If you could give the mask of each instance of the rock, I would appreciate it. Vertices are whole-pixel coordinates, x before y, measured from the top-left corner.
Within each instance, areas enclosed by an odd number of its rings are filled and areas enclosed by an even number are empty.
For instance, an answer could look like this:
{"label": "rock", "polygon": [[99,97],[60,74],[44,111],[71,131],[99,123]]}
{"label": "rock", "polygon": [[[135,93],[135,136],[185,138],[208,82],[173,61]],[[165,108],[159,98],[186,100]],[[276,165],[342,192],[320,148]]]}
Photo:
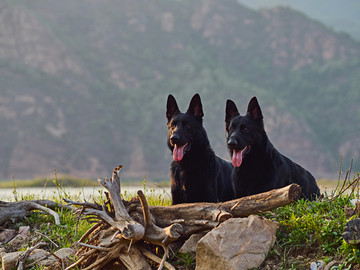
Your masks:
{"label": "rock", "polygon": [[[71,248],[62,248],[54,253],[57,257],[63,260],[65,260],[75,253],[75,251]],[[41,266],[45,266],[46,267],[58,262],[57,258],[56,258],[53,256],[49,255],[45,260],[41,260],[38,264]]]}
{"label": "rock", "polygon": [[196,270],[202,270],[209,269],[214,270],[219,269],[249,269],[259,267],[264,260],[269,250],[273,245],[276,239],[276,232],[278,228],[278,224],[269,220],[260,217],[256,215],[252,215],[246,218],[232,218],[224,222],[218,227],[214,229],[204,236],[197,244],[196,257]]}
{"label": "rock", "polygon": [[346,215],[346,218],[349,219],[353,216],[355,215],[359,215],[360,211],[360,201],[356,199],[352,199],[354,200],[350,200],[351,203],[355,208],[350,207],[345,205],[344,207],[344,211]]}
{"label": "rock", "polygon": [[194,253],[196,252],[196,247],[199,240],[206,235],[206,232],[204,232],[200,233],[191,235],[189,239],[185,241],[185,242],[181,248],[180,248],[179,252],[182,253],[182,254],[191,252]]}
{"label": "rock", "polygon": [[19,252],[5,253],[3,254],[2,259],[2,269],[5,270],[11,270],[16,269],[16,265],[20,257],[23,253],[22,251],[17,251]]}
{"label": "rock", "polygon": [[[22,251],[17,251],[19,252],[5,253],[3,254],[2,259],[2,269],[5,270],[11,270],[15,269],[19,259],[24,252]],[[28,264],[36,261],[40,261],[49,256],[49,254],[47,251],[40,249],[35,249],[29,256],[27,260]]]}
{"label": "rock", "polygon": [[342,236],[347,243],[352,244],[359,244],[360,242],[360,218],[356,218],[356,219],[351,220],[346,223]]}
{"label": "rock", "polygon": [[12,240],[8,242],[7,246],[14,250],[18,250],[27,245],[27,240],[30,238],[18,233]]}
{"label": "rock", "polygon": [[39,261],[43,260],[51,256],[50,253],[42,249],[35,249],[35,250],[31,252],[27,260],[30,262]]}
{"label": "rock", "polygon": [[346,217],[346,219],[350,219],[354,214],[355,216],[355,209],[353,209],[353,208],[346,205],[344,206],[344,210]]}
{"label": "rock", "polygon": [[16,250],[20,250],[19,249],[27,244],[27,240],[30,239],[31,236],[30,231],[30,227],[28,226],[21,226],[19,229],[18,234],[14,237],[7,243],[9,247],[11,247]]}
{"label": "rock", "polygon": [[17,232],[13,229],[6,229],[0,232],[0,243],[6,243],[11,240],[11,239],[15,237],[16,233]]}
{"label": "rock", "polygon": [[62,259],[64,259],[74,254],[75,252],[75,250],[71,248],[63,248],[55,252],[55,255]]}
{"label": "rock", "polygon": [[[58,262],[58,260],[48,252],[42,249],[35,249],[29,256],[27,260],[28,264],[36,261],[38,265],[42,267],[46,267]],[[24,252],[19,250],[18,252],[6,253],[0,253],[2,257],[2,270],[11,270],[15,269],[19,259]],[[70,248],[64,248],[59,250],[54,253],[58,258],[65,260],[76,252]]]}
{"label": "rock", "polygon": [[18,233],[25,237],[31,236],[30,235],[30,226],[21,226],[19,229]]}
{"label": "rock", "polygon": [[320,261],[312,262],[310,265],[310,270],[324,270],[324,269],[326,265],[326,263],[322,260],[318,260]]}

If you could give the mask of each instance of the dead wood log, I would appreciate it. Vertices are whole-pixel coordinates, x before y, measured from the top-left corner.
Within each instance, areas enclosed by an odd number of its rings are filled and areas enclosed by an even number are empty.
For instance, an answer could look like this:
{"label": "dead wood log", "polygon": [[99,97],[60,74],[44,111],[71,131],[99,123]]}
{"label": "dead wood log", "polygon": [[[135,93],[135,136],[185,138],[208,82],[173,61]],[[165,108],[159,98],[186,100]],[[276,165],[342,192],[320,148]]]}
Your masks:
{"label": "dead wood log", "polygon": [[59,215],[53,210],[61,208],[68,209],[74,209],[66,205],[63,205],[52,201],[46,200],[27,200],[29,201],[9,202],[0,201],[0,225],[4,224],[5,222],[10,221],[20,220],[30,215],[31,211],[40,210],[54,216],[55,222],[56,224],[60,224]]}
{"label": "dead wood log", "polygon": [[[198,232],[215,228],[222,222],[232,217],[243,217],[271,210],[283,206],[287,205],[299,199],[301,194],[301,187],[296,184],[292,184],[283,188],[272,190],[267,192],[241,198],[225,202],[215,203],[192,203],[180,204],[169,206],[149,206],[152,218],[157,226],[164,228],[176,223],[182,225],[182,230],[181,237],[185,237]],[[141,216],[142,206],[138,200],[133,200],[126,205],[130,215],[135,219],[142,223]]]}
{"label": "dead wood log", "polygon": [[141,204],[143,212],[144,219],[144,223],[145,231],[144,240],[157,245],[165,246],[173,242],[178,239],[181,235],[183,231],[182,225],[173,222],[168,226],[164,228],[159,227],[153,223],[151,215],[147,201],[143,192],[139,189],[138,194]]}
{"label": "dead wood log", "polygon": [[[107,189],[110,195],[110,199],[112,203],[110,208],[114,210],[112,217],[108,209],[106,209],[106,204],[101,207],[95,204],[81,203],[74,202],[70,200],[64,200],[70,205],[74,204],[83,206],[84,208],[83,214],[90,216],[95,216],[104,221],[112,227],[126,239],[135,241],[143,238],[145,233],[144,226],[140,224],[131,218],[122,201],[121,196],[120,178],[119,174],[123,165],[119,165],[118,167],[113,170],[112,176],[110,179],[106,178],[98,178],[99,183]],[[92,204],[95,207],[89,208]]]}
{"label": "dead wood log", "polygon": [[[169,226],[170,224],[177,223],[181,224],[183,227],[183,231],[182,236],[186,236],[193,233],[197,232],[197,228],[201,230],[214,228],[220,223],[232,217],[243,217],[271,210],[283,206],[287,205],[299,199],[301,194],[301,187],[295,183],[280,189],[275,189],[267,192],[241,198],[225,202],[215,203],[195,203],[181,204],[169,206],[151,206],[150,210],[158,226],[163,227]],[[136,211],[140,211],[139,205]]]}
{"label": "dead wood log", "polygon": [[[164,248],[165,253],[158,269],[163,269],[168,252],[168,245],[180,238],[188,236],[194,233],[211,229],[217,226],[222,222],[232,217],[242,217],[266,211],[289,204],[300,198],[301,192],[300,186],[293,184],[283,188],[226,202],[216,203],[197,203],[181,204],[170,206],[149,206],[144,195],[140,190],[138,194],[138,199],[131,200],[130,202],[122,201],[121,196],[120,180],[119,173],[121,169],[121,165],[113,170],[112,179],[103,178],[98,180],[108,191],[110,195],[110,200],[102,205],[77,202],[65,200],[68,204],[81,206],[81,214],[86,217],[90,216],[100,220],[99,224],[91,228],[81,240],[89,239],[86,244],[79,244],[83,246],[78,253],[80,259],[75,265],[81,265],[87,269],[100,269],[116,258],[128,269],[137,269],[136,265],[124,259],[130,257],[130,261],[144,262],[143,246],[146,242],[160,246]],[[145,264],[141,263],[141,267],[146,268]],[[146,257],[151,257],[147,251]],[[129,251],[133,249],[131,257]]]}

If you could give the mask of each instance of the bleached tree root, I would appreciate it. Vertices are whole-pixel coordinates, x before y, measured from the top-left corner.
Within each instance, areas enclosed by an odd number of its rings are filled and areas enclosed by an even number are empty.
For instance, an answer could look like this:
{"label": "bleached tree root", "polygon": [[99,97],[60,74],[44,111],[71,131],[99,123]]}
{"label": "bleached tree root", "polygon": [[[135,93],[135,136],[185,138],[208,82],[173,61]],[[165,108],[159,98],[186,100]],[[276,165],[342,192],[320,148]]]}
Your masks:
{"label": "bleached tree root", "polygon": [[[79,258],[68,270],[77,267],[84,269],[101,269],[110,264],[119,264],[128,269],[152,269],[146,258],[160,264],[158,269],[168,268],[175,269],[166,262],[169,250],[169,244],[195,233],[212,229],[216,227],[222,222],[233,217],[245,217],[249,215],[271,210],[275,208],[289,204],[299,199],[301,194],[300,186],[293,184],[283,188],[226,202],[216,203],[193,203],[168,206],[149,206],[143,192],[138,190],[138,198],[127,201],[121,200],[120,175],[121,165],[114,169],[111,179],[103,178],[98,180],[107,190],[110,195],[109,200],[102,205],[64,200],[70,205],[80,206],[82,217],[94,217],[100,221],[85,233],[80,242],[88,241],[84,243],[78,243],[81,247],[77,254]],[[162,260],[150,251],[149,245],[161,246],[165,251]]]}
{"label": "bleached tree root", "polygon": [[12,221],[21,220],[30,215],[32,211],[36,210],[40,210],[44,212],[53,216],[55,220],[55,223],[59,225],[60,221],[59,216],[53,209],[60,209],[58,208],[66,209],[74,209],[74,208],[51,201],[47,200],[27,200],[29,201],[9,202],[0,201],[0,225],[1,225],[8,221]]}

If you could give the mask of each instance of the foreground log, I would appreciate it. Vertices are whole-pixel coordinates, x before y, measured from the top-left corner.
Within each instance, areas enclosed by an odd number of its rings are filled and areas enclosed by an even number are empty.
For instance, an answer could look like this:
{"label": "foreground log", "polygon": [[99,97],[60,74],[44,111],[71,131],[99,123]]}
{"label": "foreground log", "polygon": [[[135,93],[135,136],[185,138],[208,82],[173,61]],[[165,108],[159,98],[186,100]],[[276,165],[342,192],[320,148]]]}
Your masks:
{"label": "foreground log", "polygon": [[53,210],[61,208],[72,209],[71,207],[47,200],[27,200],[29,201],[9,202],[0,201],[0,225],[1,225],[8,221],[14,221],[23,219],[28,216],[29,216],[31,212],[35,210],[39,210],[44,212],[53,216],[56,224],[60,225],[59,215]]}
{"label": "foreground log", "polygon": [[[294,184],[267,192],[229,201],[217,203],[193,203],[168,206],[151,206],[150,210],[158,226],[165,227],[173,223],[180,223],[183,227],[182,237],[187,236],[196,232],[214,228],[224,221],[232,217],[246,217],[252,214],[256,214],[274,209],[283,206],[287,205],[299,199],[301,194],[301,186]],[[136,212],[141,211],[137,207]]]}
{"label": "foreground log", "polygon": [[[259,213],[292,203],[300,198],[301,192],[300,186],[293,184],[283,188],[226,202],[216,203],[193,203],[168,206],[149,206],[143,193],[138,190],[138,198],[128,202],[121,199],[120,176],[121,165],[113,170],[113,174],[110,179],[102,178],[98,180],[108,191],[108,201],[101,205],[95,203],[66,201],[70,205],[80,206],[78,211],[83,218],[94,218],[100,220],[77,242],[81,247],[78,252],[79,260],[66,269],[78,267],[82,269],[102,269],[110,263],[117,263],[128,269],[151,269],[145,258],[161,263],[158,269],[165,267],[172,270],[172,266],[165,262],[169,251],[168,246],[180,238],[184,238],[194,233],[213,229],[222,222],[233,217],[245,217],[251,214]],[[148,243],[163,247],[164,254],[162,259],[151,253]]]}

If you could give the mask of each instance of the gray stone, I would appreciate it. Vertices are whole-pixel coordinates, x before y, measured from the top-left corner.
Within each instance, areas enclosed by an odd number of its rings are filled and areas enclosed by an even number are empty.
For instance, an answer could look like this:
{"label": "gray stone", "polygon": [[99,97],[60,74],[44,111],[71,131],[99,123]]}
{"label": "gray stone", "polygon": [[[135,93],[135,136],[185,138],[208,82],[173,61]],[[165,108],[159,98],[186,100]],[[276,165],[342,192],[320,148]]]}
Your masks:
{"label": "gray stone", "polygon": [[360,244],[360,218],[355,218],[357,219],[353,219],[347,222],[344,228],[344,232],[343,232],[342,236],[345,241],[350,244]]}
{"label": "gray stone", "polygon": [[214,229],[204,236],[197,244],[196,257],[196,270],[237,269],[237,270],[248,269],[259,267],[264,260],[269,250],[275,242],[276,238],[276,232],[278,228],[278,224],[269,220],[260,217],[256,215],[252,215],[246,218],[232,218],[224,222],[218,227]]}
{"label": "gray stone", "polygon": [[13,229],[4,229],[4,230],[0,232],[0,243],[6,243],[11,240],[11,239],[15,237],[16,233],[17,232]]}
{"label": "gray stone", "polygon": [[19,228],[19,232],[18,233],[25,237],[27,237],[31,235],[30,232],[30,226],[22,226]]}
{"label": "gray stone", "polygon": [[27,261],[31,262],[44,260],[45,259],[49,256],[50,256],[50,253],[42,249],[34,249],[30,254],[27,260]]}
{"label": "gray stone", "polygon": [[[38,265],[44,267],[49,266],[57,262],[58,260],[48,252],[42,249],[36,249],[31,252],[27,260],[28,264],[36,261]],[[22,251],[15,252],[9,253],[1,252],[1,249],[0,252],[2,263],[2,270],[11,270],[15,269],[19,259],[24,252]],[[64,248],[55,252],[54,254],[61,259],[66,259],[75,253],[74,249],[68,248]]]}
{"label": "gray stone", "polygon": [[7,245],[13,249],[14,250],[18,250],[27,245],[27,241],[30,239],[29,237],[22,234],[17,234],[16,236],[9,241]]}
{"label": "gray stone", "polygon": [[[76,252],[71,248],[62,248],[54,253],[57,257],[63,260],[67,259],[68,258]],[[49,266],[57,262],[59,260],[53,256],[49,254],[46,258],[46,259],[39,261],[38,264],[42,266]]]}
{"label": "gray stone", "polygon": [[18,251],[18,252],[7,253],[3,253],[2,258],[2,269],[5,270],[11,270],[16,269],[16,265],[20,257],[23,253],[22,251]]}
{"label": "gray stone", "polygon": [[[16,266],[20,258],[24,253],[23,251],[16,251],[18,252],[4,253],[2,255],[2,269],[5,270],[11,270],[16,269]],[[51,257],[50,253],[42,249],[34,249],[36,250],[32,251],[27,259],[27,262],[30,263],[37,261],[40,265],[42,261]],[[53,260],[56,261],[56,259]]]}
{"label": "gray stone", "polygon": [[200,233],[191,235],[189,239],[185,241],[185,242],[181,248],[180,248],[179,252],[183,254],[186,253],[190,253],[188,252],[195,253],[196,251],[196,247],[199,240],[206,235],[206,232],[204,232]]}
{"label": "gray stone", "polygon": [[318,260],[320,261],[312,262],[310,265],[310,270],[324,270],[324,269],[326,265],[326,263],[322,260]]}

